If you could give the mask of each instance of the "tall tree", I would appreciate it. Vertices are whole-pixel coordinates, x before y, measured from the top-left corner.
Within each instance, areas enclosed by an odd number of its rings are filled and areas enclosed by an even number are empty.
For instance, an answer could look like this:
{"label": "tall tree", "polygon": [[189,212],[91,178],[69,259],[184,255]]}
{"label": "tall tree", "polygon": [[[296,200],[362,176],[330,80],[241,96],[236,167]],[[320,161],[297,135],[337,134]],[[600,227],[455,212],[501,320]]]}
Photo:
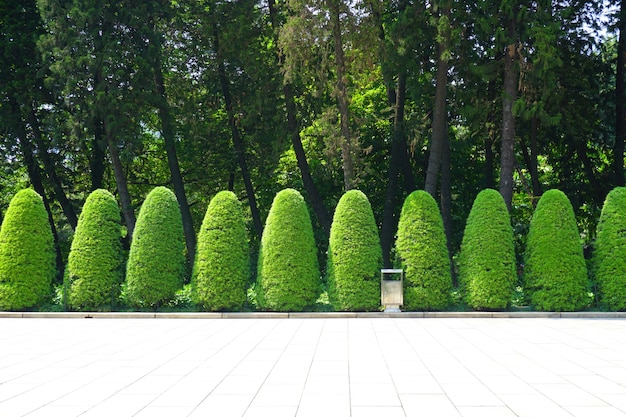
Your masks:
{"label": "tall tree", "polygon": [[[287,116],[287,126],[299,169],[301,174],[304,187],[308,198],[314,211],[318,221],[327,235],[330,231],[331,223],[331,219],[327,209],[324,204],[322,197],[312,177],[307,159],[300,136],[300,132],[296,107],[293,82],[288,79],[284,79],[283,84],[283,92]],[[268,0],[268,5],[271,23],[275,40],[278,44],[279,22],[279,18],[275,0]],[[278,61],[281,68],[284,67],[284,55],[280,49],[277,49]]]}
{"label": "tall tree", "polygon": [[615,118],[615,140],[613,150],[613,161],[615,181],[615,186],[622,186],[625,184],[624,167],[624,150],[626,138],[626,91],[625,87],[626,65],[626,11],[625,0],[620,1],[620,8],[618,18],[618,38],[616,78],[615,99],[616,120]]}

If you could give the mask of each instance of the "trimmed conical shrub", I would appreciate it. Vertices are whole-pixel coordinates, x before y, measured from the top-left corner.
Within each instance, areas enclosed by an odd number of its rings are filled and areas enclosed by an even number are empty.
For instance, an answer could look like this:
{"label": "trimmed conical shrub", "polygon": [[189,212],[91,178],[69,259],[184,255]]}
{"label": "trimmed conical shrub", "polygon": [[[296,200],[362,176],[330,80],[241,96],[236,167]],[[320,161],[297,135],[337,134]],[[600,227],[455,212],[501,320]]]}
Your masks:
{"label": "trimmed conical shrub", "polygon": [[594,246],[592,260],[593,275],[596,281],[600,306],[612,311],[621,311],[626,310],[626,187],[616,187],[607,196],[600,217],[597,230],[597,236]]}
{"label": "trimmed conical shrub", "polygon": [[485,189],[477,195],[467,220],[461,248],[459,263],[459,276],[466,302],[470,307],[480,310],[497,310],[504,309],[510,305],[516,277],[515,252],[513,240],[513,232],[507,207],[500,193],[492,189]]}
{"label": "trimmed conical shrub", "polygon": [[54,241],[46,210],[40,195],[31,189],[25,189],[18,192],[11,201],[4,218],[0,232],[0,310],[21,310],[31,308],[41,304],[51,293],[51,285],[56,273],[56,257],[54,247]]}
{"label": "trimmed conical shrub", "polygon": [[95,310],[110,309],[119,296],[121,283],[123,278],[123,257],[121,243],[121,220],[119,208],[113,195],[105,190],[99,189],[92,192],[87,199],[79,218],[69,254],[65,277],[66,299],[67,305],[73,310]]}
{"label": "trimmed conical shrub", "polygon": [[336,208],[330,232],[327,271],[328,292],[330,301],[335,310],[348,311],[371,311],[380,309],[380,269],[382,265],[382,252],[377,227],[369,201],[363,192],[356,190],[350,190],[343,195]]}
{"label": "trimmed conical shrub", "polygon": [[198,237],[197,252],[192,280],[195,302],[208,311],[241,310],[246,300],[246,294],[249,272],[249,251],[243,213],[241,204],[234,193],[229,191],[222,191],[214,196],[207,209]]}
{"label": "trimmed conical shrub", "polygon": [[156,187],[149,193],[144,202],[139,213],[133,236],[127,265],[126,288],[128,301],[132,305],[140,307],[157,307],[173,298],[176,291],[182,287],[184,273],[185,269],[184,238],[182,219],[177,199],[172,191],[164,187]]}
{"label": "trimmed conical shrub", "polygon": [[585,308],[588,302],[587,289],[588,276],[579,234],[572,206],[568,198],[563,192],[553,189],[544,193],[537,205],[530,224],[525,255],[525,290],[533,307],[538,310],[549,311],[573,311]]}
{"label": "trimmed conical shrub", "polygon": [[300,311],[314,304],[318,297],[321,285],[316,249],[310,217],[304,199],[298,191],[291,189],[286,189],[279,192],[275,197],[268,215],[262,237],[258,263],[257,303],[261,309],[277,311]]}
{"label": "trimmed conical shrub", "polygon": [[421,190],[412,192],[405,200],[400,216],[396,244],[396,255],[405,272],[404,293],[404,309],[409,310],[443,310],[450,304],[451,279],[450,262],[446,242],[442,218],[436,202],[430,194]]}

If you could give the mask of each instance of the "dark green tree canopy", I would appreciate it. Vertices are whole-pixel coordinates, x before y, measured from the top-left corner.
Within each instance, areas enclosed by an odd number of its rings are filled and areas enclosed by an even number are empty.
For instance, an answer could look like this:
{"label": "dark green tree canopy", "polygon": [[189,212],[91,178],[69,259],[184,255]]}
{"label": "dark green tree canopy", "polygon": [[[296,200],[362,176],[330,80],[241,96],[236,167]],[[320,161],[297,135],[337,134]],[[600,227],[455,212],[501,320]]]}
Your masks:
{"label": "dark green tree canopy", "polygon": [[600,305],[612,311],[626,311],[626,187],[616,187],[607,196],[600,217],[597,230],[597,237],[593,247],[592,266],[593,277],[596,281]]}
{"label": "dark green tree canopy", "polygon": [[268,215],[262,237],[258,263],[258,303],[261,308],[276,311],[300,311],[313,305],[317,299],[321,288],[320,272],[318,263],[317,254],[310,217],[304,200],[301,194],[293,189],[286,189],[279,192],[275,197]]}
{"label": "dark green tree canopy", "polygon": [[459,271],[460,279],[466,301],[471,308],[482,310],[497,310],[504,309],[509,306],[516,277],[515,253],[513,239],[513,232],[507,207],[500,193],[492,189],[485,189],[478,194],[475,200],[466,223],[459,261]]}
{"label": "dark green tree canopy", "polygon": [[0,232],[0,310],[21,310],[38,306],[51,294],[51,285],[56,273],[55,255],[53,238],[47,213],[40,195],[31,189],[25,189],[18,192],[12,199],[4,218]]}
{"label": "dark green tree canopy", "polygon": [[121,219],[120,212],[117,202],[112,194],[106,190],[99,189],[92,192],[87,199],[79,218],[77,227],[71,247],[65,277],[65,283],[67,294],[67,303],[70,308],[78,310],[91,310],[110,309],[118,298],[123,277],[123,258],[121,242]]}
{"label": "dark green tree canopy", "polygon": [[452,286],[450,264],[441,215],[436,202],[430,194],[419,189],[410,194],[405,200],[400,217],[396,243],[396,251],[397,261],[405,271],[404,306],[406,310],[442,310],[448,307],[450,300],[450,291]]}
{"label": "dark green tree canopy", "polygon": [[350,190],[343,195],[336,208],[330,233],[327,272],[328,291],[330,300],[336,310],[345,311],[373,311],[380,308],[380,269],[382,265],[382,254],[377,227],[369,201],[364,193],[358,190]]}
{"label": "dark green tree canopy", "polygon": [[131,304],[140,307],[150,307],[155,308],[171,299],[177,290],[182,287],[185,269],[184,238],[182,224],[182,219],[176,197],[172,191],[165,187],[160,186],[153,189],[145,199],[138,216],[135,232],[132,241],[127,265],[126,278],[126,288],[128,300]]}
{"label": "dark green tree canopy", "polygon": [[195,302],[202,306],[206,310],[212,311],[229,310],[241,310],[246,300],[246,293],[250,269],[249,250],[243,212],[241,204],[234,193],[230,191],[221,191],[212,198],[206,212],[198,237],[197,254],[192,279]]}
{"label": "dark green tree canopy", "polygon": [[549,311],[573,311],[580,310],[586,307],[589,301],[587,291],[588,281],[587,270],[580,237],[571,204],[566,195],[560,190],[553,189],[545,192],[538,203],[530,224],[525,255],[525,290],[533,307],[538,310]]}

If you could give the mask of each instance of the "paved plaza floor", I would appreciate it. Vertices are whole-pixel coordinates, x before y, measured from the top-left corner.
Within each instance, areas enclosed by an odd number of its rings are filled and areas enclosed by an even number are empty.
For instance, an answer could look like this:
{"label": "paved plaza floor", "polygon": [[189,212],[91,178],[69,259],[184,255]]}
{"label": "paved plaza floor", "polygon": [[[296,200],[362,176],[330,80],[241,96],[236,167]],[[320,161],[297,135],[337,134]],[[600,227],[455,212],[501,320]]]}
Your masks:
{"label": "paved plaza floor", "polygon": [[626,319],[477,318],[422,318],[156,319],[19,319],[0,319],[0,417],[29,416],[123,416],[306,417],[416,417],[496,417],[601,417],[626,416]]}

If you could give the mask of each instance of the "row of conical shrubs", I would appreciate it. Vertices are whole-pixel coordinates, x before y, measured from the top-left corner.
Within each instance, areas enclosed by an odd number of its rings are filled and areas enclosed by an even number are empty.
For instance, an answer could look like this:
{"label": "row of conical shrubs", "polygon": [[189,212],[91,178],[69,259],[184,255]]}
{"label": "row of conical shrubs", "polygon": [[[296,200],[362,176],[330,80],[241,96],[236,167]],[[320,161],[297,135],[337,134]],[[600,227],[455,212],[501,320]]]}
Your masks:
{"label": "row of conical shrubs", "polygon": [[[175,195],[166,187],[157,187],[147,197],[140,210],[127,263],[124,267],[121,243],[120,213],[114,196],[104,190],[95,190],[85,202],[71,247],[64,279],[65,301],[72,310],[92,310],[110,308],[123,292],[126,302],[134,307],[155,308],[171,299],[183,284],[185,265],[182,219]],[[261,242],[257,269],[256,302],[259,309],[275,311],[301,311],[314,305],[323,288],[312,226],[305,202],[299,192],[288,188],[277,194],[270,210]],[[572,207],[566,196],[558,190],[550,190],[541,197],[531,221],[525,256],[524,290],[532,307],[538,310],[567,311],[585,309],[590,303],[587,269]],[[480,310],[500,310],[509,307],[517,280],[512,228],[505,203],[497,191],[486,189],[476,197],[467,222],[458,261],[460,291],[468,307]],[[369,201],[361,191],[353,190],[344,194],[337,205],[330,234],[326,280],[329,299],[333,309],[347,311],[374,311],[380,307],[380,270],[382,259],[377,228]],[[19,191],[11,202],[0,231],[0,310],[20,310],[39,305],[48,296],[55,273],[55,254],[46,211],[40,196],[31,189]],[[246,302],[250,271],[249,251],[242,208],[234,193],[219,192],[211,201],[198,236],[198,246],[191,282],[194,302],[206,310],[240,310]],[[451,306],[451,268],[439,209],[433,198],[425,191],[417,191],[407,196],[400,216],[396,246],[396,264],[405,270],[404,305],[405,310],[443,310]],[[601,306],[611,310],[626,310],[626,188],[617,188],[608,195],[599,221],[591,268]]]}

